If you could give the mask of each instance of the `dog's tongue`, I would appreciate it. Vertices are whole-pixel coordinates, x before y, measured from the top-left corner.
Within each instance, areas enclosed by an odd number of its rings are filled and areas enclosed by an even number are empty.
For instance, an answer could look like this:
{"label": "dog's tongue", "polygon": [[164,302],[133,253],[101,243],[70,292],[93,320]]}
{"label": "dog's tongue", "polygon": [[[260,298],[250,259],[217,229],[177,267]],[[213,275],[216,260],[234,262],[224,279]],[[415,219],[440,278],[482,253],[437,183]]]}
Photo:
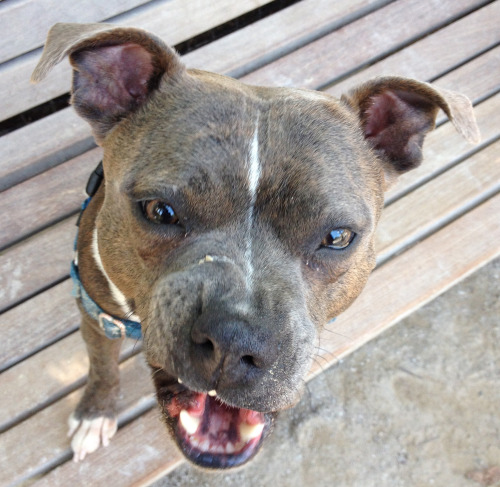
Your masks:
{"label": "dog's tongue", "polygon": [[190,392],[186,394],[178,394],[167,407],[169,415],[177,420],[177,434],[186,453],[200,463],[211,463],[206,466],[223,466],[233,462],[228,458],[236,456],[235,463],[239,463],[253,453],[261,438],[265,424],[264,414],[246,409],[232,407],[224,404],[216,398],[200,393]]}

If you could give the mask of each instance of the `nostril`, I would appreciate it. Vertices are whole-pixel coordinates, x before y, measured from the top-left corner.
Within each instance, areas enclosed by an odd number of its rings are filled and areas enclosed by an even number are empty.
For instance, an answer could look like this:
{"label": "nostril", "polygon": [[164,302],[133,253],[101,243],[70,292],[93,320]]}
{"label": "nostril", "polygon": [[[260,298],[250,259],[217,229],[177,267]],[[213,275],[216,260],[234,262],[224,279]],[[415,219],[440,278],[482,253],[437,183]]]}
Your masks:
{"label": "nostril", "polygon": [[201,349],[205,352],[208,353],[212,353],[214,350],[214,344],[208,339],[207,339],[203,342],[198,344]]}
{"label": "nostril", "polygon": [[240,360],[243,365],[253,367],[258,368],[258,366],[253,356],[247,355],[243,356],[242,356]]}

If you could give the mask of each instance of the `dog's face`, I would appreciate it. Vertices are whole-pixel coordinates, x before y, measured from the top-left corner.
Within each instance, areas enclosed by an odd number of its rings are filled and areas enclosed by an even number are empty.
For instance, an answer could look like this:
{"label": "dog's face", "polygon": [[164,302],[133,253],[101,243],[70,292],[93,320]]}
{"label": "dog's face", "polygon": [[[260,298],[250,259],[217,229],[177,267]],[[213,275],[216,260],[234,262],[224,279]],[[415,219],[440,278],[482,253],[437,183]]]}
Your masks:
{"label": "dog's face", "polygon": [[[226,466],[240,463],[254,453],[271,421],[271,414],[296,402],[315,351],[317,333],[324,323],[341,312],[357,296],[374,264],[373,233],[382,203],[383,176],[354,116],[332,99],[296,90],[254,89],[221,77],[195,72],[173,87],[166,82],[151,98],[145,109],[119,126],[103,143],[106,180],[105,198],[97,222],[101,256],[111,278],[129,299],[134,311],[142,318],[146,358],[154,369],[155,384],[169,425],[186,453],[197,462],[210,466]],[[197,433],[190,436],[189,432],[201,420]],[[207,396],[208,391],[216,391],[216,397]]]}
{"label": "dog's face", "polygon": [[438,106],[452,114],[447,100],[430,86],[394,77],[366,84],[340,101],[318,93],[302,90],[249,87],[225,77],[199,71],[187,71],[173,52],[154,37],[137,30],[97,27],[60,42],[74,65],[73,106],[92,126],[97,139],[104,148],[105,195],[95,223],[100,254],[109,277],[127,297],[129,305],[142,320],[145,354],[153,372],[160,408],[176,441],[189,460],[206,467],[227,467],[241,464],[257,452],[277,412],[296,403],[314,355],[318,334],[326,322],[340,313],[358,296],[375,264],[374,233],[383,203],[383,192],[392,176],[420,163],[423,135],[432,128]]}

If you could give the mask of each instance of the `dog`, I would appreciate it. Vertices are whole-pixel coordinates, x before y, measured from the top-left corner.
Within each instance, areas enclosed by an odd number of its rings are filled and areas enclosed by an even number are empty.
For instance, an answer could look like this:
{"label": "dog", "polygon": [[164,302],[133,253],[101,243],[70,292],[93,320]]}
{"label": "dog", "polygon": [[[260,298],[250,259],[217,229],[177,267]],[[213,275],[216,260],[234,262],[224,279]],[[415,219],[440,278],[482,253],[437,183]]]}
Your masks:
{"label": "dog", "polygon": [[90,179],[92,197],[81,214],[75,260],[72,269],[81,315],[81,330],[90,358],[89,380],[82,398],[69,421],[75,462],[107,443],[117,430],[118,356],[123,336],[143,336],[143,350],[151,370],[160,409],[172,437],[187,458],[203,468],[226,468],[241,465],[255,455],[270,432],[277,413],[297,403],[322,327],[348,307],[359,294],[375,264],[374,233],[384,202],[384,191],[403,173],[420,165],[424,136],[434,128],[437,112],[441,108],[464,137],[475,144],[480,138],[470,102],[465,96],[410,79],[393,76],[370,80],[337,99],[320,92],[301,89],[254,87],[217,74],[186,68],[175,51],[147,31],[104,24],[56,24],[49,32],[45,48],[31,80],[38,82],[68,54],[73,70],[71,102],[78,114],[90,124],[96,141],[104,150],[103,162]]}

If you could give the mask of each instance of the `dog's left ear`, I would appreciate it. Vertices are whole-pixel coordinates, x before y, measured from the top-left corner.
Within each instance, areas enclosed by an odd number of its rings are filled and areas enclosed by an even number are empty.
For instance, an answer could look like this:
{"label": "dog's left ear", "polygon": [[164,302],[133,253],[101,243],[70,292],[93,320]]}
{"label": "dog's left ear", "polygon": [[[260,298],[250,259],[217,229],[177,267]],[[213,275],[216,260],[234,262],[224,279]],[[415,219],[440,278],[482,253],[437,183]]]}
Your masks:
{"label": "dog's left ear", "polygon": [[383,77],[368,82],[354,89],[342,98],[358,115],[365,138],[383,161],[387,181],[393,180],[395,176],[418,166],[422,160],[422,147],[425,135],[434,128],[437,113],[440,108],[444,111],[460,134],[471,143],[479,143],[480,135],[470,100],[462,94],[435,88],[429,84],[410,79],[395,77]]}
{"label": "dog's left ear", "polygon": [[96,140],[99,144],[115,125],[143,105],[158,87],[162,78],[173,78],[184,74],[184,66],[175,51],[152,34],[140,29],[121,27],[109,24],[88,24],[60,23],[54,25],[49,32],[42,56],[32,75],[32,82],[37,82],[43,79],[51,68],[68,55],[73,68],[72,96],[71,101],[77,113],[91,125]]}

